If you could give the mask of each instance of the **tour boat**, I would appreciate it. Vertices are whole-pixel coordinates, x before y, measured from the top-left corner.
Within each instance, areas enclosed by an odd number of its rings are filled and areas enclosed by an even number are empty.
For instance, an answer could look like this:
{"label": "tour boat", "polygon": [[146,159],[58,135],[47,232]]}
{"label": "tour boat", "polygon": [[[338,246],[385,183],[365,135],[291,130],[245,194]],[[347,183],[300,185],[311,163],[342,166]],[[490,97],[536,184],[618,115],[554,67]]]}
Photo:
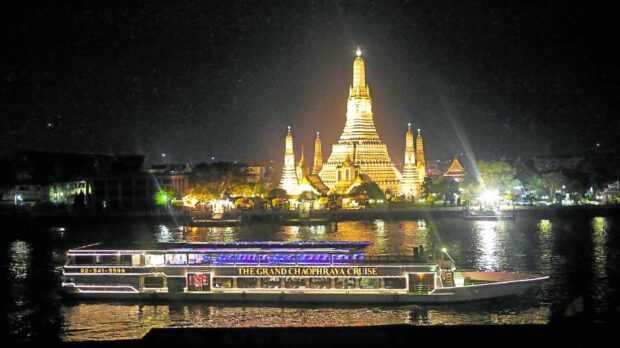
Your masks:
{"label": "tour boat", "polygon": [[323,241],[319,242],[280,242],[164,243],[124,245],[95,244],[72,249],[67,252],[68,261],[63,270],[62,292],[67,297],[109,299],[198,300],[202,301],[247,302],[275,301],[283,302],[402,303],[447,303],[489,299],[520,294],[539,285],[549,277],[525,273],[456,271],[452,261],[424,262],[418,255],[369,255],[364,250],[372,243],[358,242]]}

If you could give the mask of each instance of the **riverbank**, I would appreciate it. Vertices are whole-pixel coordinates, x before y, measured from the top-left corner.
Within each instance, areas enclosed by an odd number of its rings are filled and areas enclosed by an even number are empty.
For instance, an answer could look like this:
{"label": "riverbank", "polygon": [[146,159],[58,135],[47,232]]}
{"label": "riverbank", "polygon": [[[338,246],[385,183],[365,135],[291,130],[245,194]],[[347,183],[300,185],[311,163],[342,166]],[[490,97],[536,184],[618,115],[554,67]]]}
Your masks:
{"label": "riverbank", "polygon": [[[300,217],[299,211],[269,210],[237,210],[229,211],[224,214],[223,218],[231,224],[258,222],[266,222],[290,224],[297,222],[302,225],[307,222],[317,224],[342,221],[383,219],[388,220],[407,220],[462,217],[464,207],[454,206],[414,206],[412,207],[396,207],[357,209],[323,210],[312,210],[307,217]],[[32,222],[58,224],[85,221],[96,223],[110,221],[160,221],[164,223],[175,223],[179,225],[191,225],[193,220],[192,213],[179,210],[162,211],[119,211],[97,212],[88,211],[80,212],[50,212],[20,211],[4,212],[0,213],[0,221],[4,222],[25,223]],[[524,217],[550,218],[571,216],[577,214],[585,217],[604,216],[615,216],[620,214],[620,206],[616,205],[596,206],[587,206],[519,206],[515,207],[516,218]],[[199,216],[201,226],[217,226],[223,224],[215,220],[209,220],[207,216]]]}

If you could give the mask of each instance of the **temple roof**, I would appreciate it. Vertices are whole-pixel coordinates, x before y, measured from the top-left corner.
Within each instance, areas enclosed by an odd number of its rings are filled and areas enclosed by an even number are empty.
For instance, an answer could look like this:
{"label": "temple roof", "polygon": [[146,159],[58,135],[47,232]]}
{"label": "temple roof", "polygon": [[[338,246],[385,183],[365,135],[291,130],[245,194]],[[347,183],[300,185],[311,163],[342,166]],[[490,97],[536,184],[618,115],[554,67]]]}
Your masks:
{"label": "temple roof", "polygon": [[321,179],[318,174],[311,174],[306,176],[312,186],[320,192],[322,193],[326,193],[329,191],[329,187],[325,185],[323,181]]}
{"label": "temple roof", "polygon": [[462,166],[459,161],[455,158],[447,170],[443,175],[443,176],[461,178],[467,175],[467,173]]}

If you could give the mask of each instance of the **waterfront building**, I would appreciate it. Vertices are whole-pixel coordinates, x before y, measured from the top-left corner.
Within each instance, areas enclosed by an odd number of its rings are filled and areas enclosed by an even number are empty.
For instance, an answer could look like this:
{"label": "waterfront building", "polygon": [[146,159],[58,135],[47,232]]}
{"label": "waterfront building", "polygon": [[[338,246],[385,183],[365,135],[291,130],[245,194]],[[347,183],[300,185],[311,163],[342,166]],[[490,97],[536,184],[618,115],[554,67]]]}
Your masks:
{"label": "waterfront building", "polygon": [[[315,141],[312,175],[316,175],[309,182],[321,183],[312,187],[322,192],[322,186],[328,187],[332,194],[347,194],[358,175],[364,174],[384,192],[394,194],[403,194],[409,197],[420,197],[422,184],[426,175],[426,165],[423,140],[420,128],[416,138],[410,124],[406,133],[405,162],[402,174],[391,159],[386,146],[381,140],[375,127],[372,109],[372,100],[369,87],[365,79],[365,64],[358,47],[353,65],[353,81],[349,91],[345,126],[337,143],[332,145],[332,151],[327,161],[323,162],[321,138],[318,132]],[[300,191],[295,188],[309,173],[305,160],[303,151],[299,162],[296,167],[293,149],[293,139],[290,131],[286,134],[285,161],[280,186],[289,193]]]}
{"label": "waterfront building", "polygon": [[298,180],[295,165],[295,156],[293,146],[293,137],[291,133],[291,129],[289,125],[285,140],[285,146],[284,165],[282,171],[282,175],[279,187],[283,189],[288,193],[292,193],[296,188],[298,184]]}
{"label": "waterfront building", "polygon": [[359,167],[360,172],[366,174],[379,185],[382,190],[389,190],[393,192],[400,192],[400,186],[401,174],[389,156],[386,145],[380,139],[374,124],[372,109],[372,100],[370,96],[370,91],[365,79],[365,67],[361,52],[358,48],[353,66],[353,82],[350,87],[348,100],[345,126],[338,142],[332,146],[331,154],[319,173],[322,181],[336,193],[342,193],[342,188],[337,177],[338,169],[343,167],[347,158]]}
{"label": "waterfront building", "polygon": [[445,177],[450,178],[458,182],[462,182],[467,174],[467,173],[464,169],[456,157],[455,157],[449,167],[443,175]]}

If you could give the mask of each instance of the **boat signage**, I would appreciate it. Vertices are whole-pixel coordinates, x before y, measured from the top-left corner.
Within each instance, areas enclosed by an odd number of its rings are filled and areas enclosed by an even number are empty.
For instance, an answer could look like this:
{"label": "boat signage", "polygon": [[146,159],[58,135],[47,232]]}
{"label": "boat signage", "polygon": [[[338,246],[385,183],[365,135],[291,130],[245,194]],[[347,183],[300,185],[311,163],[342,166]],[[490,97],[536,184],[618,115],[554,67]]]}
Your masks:
{"label": "boat signage", "polygon": [[80,273],[90,273],[94,274],[107,273],[126,273],[126,268],[110,267],[83,267],[85,268],[80,268]]}
{"label": "boat signage", "polygon": [[217,275],[240,276],[371,276],[394,275],[400,275],[400,270],[392,268],[370,267],[311,267],[245,267],[223,268],[217,269]]}

